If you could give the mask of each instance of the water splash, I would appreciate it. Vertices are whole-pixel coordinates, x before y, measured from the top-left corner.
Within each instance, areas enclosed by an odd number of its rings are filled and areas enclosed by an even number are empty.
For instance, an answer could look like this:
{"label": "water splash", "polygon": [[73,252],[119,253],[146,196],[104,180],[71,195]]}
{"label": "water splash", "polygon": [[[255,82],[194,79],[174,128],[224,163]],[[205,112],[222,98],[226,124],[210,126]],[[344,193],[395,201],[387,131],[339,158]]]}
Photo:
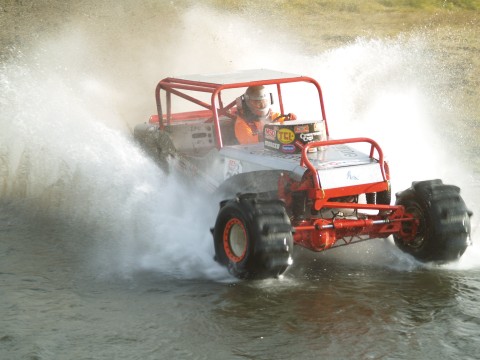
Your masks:
{"label": "water splash", "polygon": [[[82,94],[82,90],[68,85],[70,79],[55,75],[55,69],[30,63],[23,63],[21,57],[9,64],[3,64],[1,79],[3,91],[1,95],[2,103],[7,105],[2,113],[0,124],[2,199],[22,205],[30,218],[48,218],[82,228],[79,238],[67,239],[72,242],[81,242],[85,247],[83,256],[90,259],[89,264],[97,274],[121,273],[125,275],[141,269],[153,268],[182,277],[224,276],[224,272],[214,261],[208,224],[212,223],[210,208],[206,199],[181,185],[175,175],[167,176],[135,146],[129,134],[107,126],[108,123],[121,123],[114,111],[97,113],[98,101]],[[84,78],[83,83],[98,84],[97,88],[109,88],[93,79]],[[216,204],[210,206],[216,210]]]}
{"label": "water splash", "polygon": [[[449,98],[435,89],[436,81],[448,82],[448,73],[436,64],[428,49],[428,39],[422,36],[384,40],[359,39],[353,43],[311,56],[292,46],[289,33],[282,36],[283,41],[271,42],[272,30],[256,23],[254,32],[249,21],[201,7],[194,7],[185,12],[166,47],[169,56],[154,68],[149,56],[134,65],[146,73],[129,79],[132,87],[118,86],[127,82],[125,73],[118,79],[118,65],[113,72],[95,59],[104,58],[109,47],[104,50],[94,42],[94,35],[79,31],[65,31],[53,39],[39,42],[38,48],[28,55],[17,52],[12,61],[2,64],[0,75],[2,113],[0,119],[0,187],[2,198],[17,202],[27,202],[32,216],[42,215],[83,226],[91,240],[86,249],[92,268],[102,274],[121,273],[126,274],[145,269],[187,278],[194,277],[222,278],[226,273],[213,260],[213,249],[208,229],[213,223],[217,205],[188,188],[179,185],[175,176],[166,176],[133,144],[126,122],[133,126],[132,105],[139,97],[137,89],[145,87],[141,103],[150,98],[152,112],[154,107],[152,94],[160,65],[163,75],[197,72],[218,72],[249,68],[271,68],[314,76],[323,86],[332,137],[369,136],[377,140],[384,149],[391,163],[394,191],[409,187],[411,181],[439,177],[461,186],[475,213],[479,188],[471,185],[472,175],[453,160],[436,125],[451,114]],[[475,245],[463,258],[460,267],[478,263],[478,249]],[[379,263],[389,263],[391,255],[384,255],[384,247],[370,258]],[[203,51],[197,51],[193,62],[185,57],[192,53],[192,42],[202,45]],[[110,24],[112,34],[121,31],[121,24]],[[119,57],[115,60],[125,66],[132,57]],[[478,242],[478,221],[474,226],[474,242]],[[137,122],[145,120],[139,114]],[[357,257],[366,258],[364,252]],[[143,51],[146,47],[134,46]]]}

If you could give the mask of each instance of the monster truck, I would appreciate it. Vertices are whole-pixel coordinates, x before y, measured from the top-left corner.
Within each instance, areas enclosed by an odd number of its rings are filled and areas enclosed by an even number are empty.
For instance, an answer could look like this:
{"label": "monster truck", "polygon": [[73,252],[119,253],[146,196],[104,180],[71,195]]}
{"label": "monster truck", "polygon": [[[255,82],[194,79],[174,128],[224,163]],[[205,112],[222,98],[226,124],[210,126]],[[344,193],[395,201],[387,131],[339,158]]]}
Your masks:
{"label": "monster truck", "polygon": [[[134,136],[146,152],[155,158],[159,165],[167,171],[176,165],[188,178],[197,180],[217,196],[220,207],[212,232],[216,260],[240,279],[255,279],[276,277],[284,273],[292,263],[294,244],[318,252],[371,239],[392,237],[397,247],[422,262],[446,263],[458,259],[470,244],[470,218],[472,213],[468,210],[457,186],[444,184],[439,179],[413,182],[410,188],[396,194],[396,203],[391,205],[391,189],[389,168],[380,145],[370,138],[331,139],[329,132],[321,87],[317,81],[310,77],[268,70],[246,70],[228,74],[194,75],[165,78],[158,83],[155,92],[157,111],[148,121],[134,127]],[[282,114],[293,112],[298,113],[297,120],[270,123],[265,125],[260,143],[242,145],[237,143],[234,133],[238,97],[250,86],[262,85],[269,88],[271,100]],[[296,106],[299,100],[308,100],[308,105],[302,107],[305,114]]]}

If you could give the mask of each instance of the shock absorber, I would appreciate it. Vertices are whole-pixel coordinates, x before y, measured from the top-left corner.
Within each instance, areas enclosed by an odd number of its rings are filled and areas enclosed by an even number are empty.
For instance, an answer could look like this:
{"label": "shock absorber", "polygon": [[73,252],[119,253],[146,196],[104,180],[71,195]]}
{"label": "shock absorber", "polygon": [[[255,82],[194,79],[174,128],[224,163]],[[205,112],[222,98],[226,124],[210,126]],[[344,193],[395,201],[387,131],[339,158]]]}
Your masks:
{"label": "shock absorber", "polygon": [[300,220],[306,219],[305,218],[306,212],[306,200],[307,196],[305,191],[300,191],[296,192],[292,192],[292,213],[295,219]]}

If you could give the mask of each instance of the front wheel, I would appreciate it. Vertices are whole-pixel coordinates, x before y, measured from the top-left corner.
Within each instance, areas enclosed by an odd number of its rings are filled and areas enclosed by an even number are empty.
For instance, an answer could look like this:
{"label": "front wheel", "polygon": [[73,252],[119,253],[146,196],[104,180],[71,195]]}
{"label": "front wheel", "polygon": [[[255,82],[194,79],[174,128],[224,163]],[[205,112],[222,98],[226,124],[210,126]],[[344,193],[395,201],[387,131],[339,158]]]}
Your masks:
{"label": "front wheel", "polygon": [[[414,182],[410,188],[398,194],[396,204],[404,206],[407,213],[419,220],[418,230],[413,240],[407,241],[394,234],[394,241],[399,248],[422,262],[431,262],[444,263],[456,260],[464,253],[470,241],[470,219],[471,213],[467,208],[460,194],[460,189],[452,185],[444,185],[441,180],[433,180],[429,181]],[[405,232],[409,232],[411,224],[405,223]]]}
{"label": "front wheel", "polygon": [[376,193],[367,193],[366,196],[367,203],[370,204],[390,205],[391,201],[391,190],[390,188],[387,190]]}
{"label": "front wheel", "polygon": [[226,266],[231,274],[240,279],[260,279],[276,277],[284,273],[292,262],[293,239],[292,228],[283,203],[278,200],[258,200],[255,195],[243,195],[238,198],[222,202],[220,210],[213,230],[216,259],[219,263]]}

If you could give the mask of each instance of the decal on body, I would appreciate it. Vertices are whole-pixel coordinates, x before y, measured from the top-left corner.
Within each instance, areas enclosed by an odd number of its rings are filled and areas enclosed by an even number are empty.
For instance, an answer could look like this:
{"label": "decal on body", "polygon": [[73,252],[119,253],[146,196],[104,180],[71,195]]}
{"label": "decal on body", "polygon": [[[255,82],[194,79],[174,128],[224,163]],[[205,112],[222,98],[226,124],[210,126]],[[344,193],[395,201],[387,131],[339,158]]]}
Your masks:
{"label": "decal on body", "polygon": [[266,126],[264,134],[265,139],[274,140],[276,139],[277,130],[271,128],[267,128]]}
{"label": "decal on body", "polygon": [[320,137],[319,136],[322,134],[319,132],[316,132],[312,133],[304,133],[300,134],[300,138],[305,142],[309,142],[313,141],[316,136]]}
{"label": "decal on body", "polygon": [[294,131],[296,134],[307,133],[311,130],[309,130],[309,125],[307,124],[303,124],[305,125],[298,125],[294,127]]}
{"label": "decal on body", "polygon": [[242,173],[242,166],[241,161],[234,159],[226,158],[225,160],[224,173],[224,179],[227,179],[235,175]]}
{"label": "decal on body", "polygon": [[266,140],[265,141],[265,146],[270,147],[275,149],[279,149],[280,148],[280,144]]}
{"label": "decal on body", "polygon": [[277,133],[277,139],[283,144],[289,144],[294,142],[295,138],[295,134],[292,130],[285,128],[281,128]]}

